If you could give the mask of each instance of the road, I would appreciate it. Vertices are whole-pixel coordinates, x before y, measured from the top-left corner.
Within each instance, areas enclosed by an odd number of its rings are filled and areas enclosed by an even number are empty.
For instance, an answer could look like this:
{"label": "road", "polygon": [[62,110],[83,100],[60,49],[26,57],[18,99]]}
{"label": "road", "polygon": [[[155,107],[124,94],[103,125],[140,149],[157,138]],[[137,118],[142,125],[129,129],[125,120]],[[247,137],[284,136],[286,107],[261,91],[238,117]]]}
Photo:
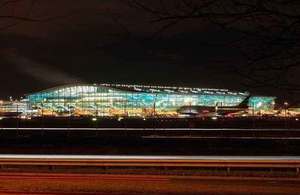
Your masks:
{"label": "road", "polygon": [[300,163],[300,157],[296,156],[182,156],[155,156],[147,155],[149,156],[119,155],[48,155],[46,154],[42,155],[8,154],[0,154],[0,161],[1,169],[4,169],[6,165],[14,165],[16,166],[20,165],[43,166],[58,166],[62,165],[71,166],[83,166],[87,167],[91,166],[98,167],[144,167],[146,168],[159,167],[163,168],[168,167],[194,167],[198,168],[211,167],[221,168],[219,167],[232,168],[240,167],[247,168],[256,168],[260,167],[265,168],[295,168],[295,170],[299,175]]}
{"label": "road", "polygon": [[203,194],[300,194],[300,177],[299,173],[300,163],[300,157],[278,156],[261,157],[249,156],[242,157],[232,156],[127,156],[73,155],[0,155],[0,194],[96,194]]}
{"label": "road", "polygon": [[46,137],[55,135],[71,137],[89,137],[93,136],[99,138],[111,138],[126,139],[130,138],[155,139],[171,139],[175,140],[204,139],[220,139],[243,140],[300,140],[300,129],[254,129],[232,128],[216,128],[212,129],[206,128],[0,128],[0,138],[19,139],[23,136],[29,138],[32,136]]}
{"label": "road", "polygon": [[247,162],[251,161],[255,162],[268,161],[273,163],[278,162],[291,162],[300,163],[300,156],[190,156],[176,155],[178,156],[170,155],[165,155],[161,156],[157,155],[63,155],[41,154],[0,154],[0,162],[3,160],[56,160],[54,159],[63,160],[71,160],[69,161],[78,160],[124,160],[130,161],[135,160],[150,161],[148,160],[163,161],[180,160],[184,161],[188,160],[196,162],[216,161],[219,162],[226,161],[230,162],[235,161],[241,161]]}
{"label": "road", "polygon": [[35,127],[25,128],[21,127],[19,128],[15,128],[1,127],[0,130],[18,130],[29,131],[33,130],[40,131],[38,130],[53,131],[69,131],[67,130],[80,131],[84,130],[87,131],[102,131],[106,130],[113,131],[160,131],[290,131],[300,131],[300,129],[287,129],[277,128],[279,129],[273,128],[257,128],[253,129],[237,128],[71,128],[73,127],[67,128],[61,128],[63,127],[55,128],[48,127],[40,128],[33,128]]}
{"label": "road", "polygon": [[112,174],[108,175],[94,174],[70,174],[68,173],[60,174],[38,173],[35,172],[31,173],[0,173],[0,193],[3,194],[105,194],[115,195],[149,194],[186,194],[203,194],[207,195],[212,194],[250,194],[255,194],[264,195],[262,194],[283,195],[287,194],[294,195],[300,193],[300,180],[288,178],[259,178],[223,177],[204,177],[178,176],[124,175]]}

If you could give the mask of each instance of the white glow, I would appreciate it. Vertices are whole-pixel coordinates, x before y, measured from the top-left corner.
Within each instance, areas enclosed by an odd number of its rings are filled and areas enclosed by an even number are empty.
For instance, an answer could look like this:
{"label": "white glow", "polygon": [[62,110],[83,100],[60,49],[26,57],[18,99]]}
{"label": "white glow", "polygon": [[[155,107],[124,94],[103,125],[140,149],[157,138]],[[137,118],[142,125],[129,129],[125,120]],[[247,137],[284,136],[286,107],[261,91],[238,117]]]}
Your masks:
{"label": "white glow", "polygon": [[258,108],[262,106],[262,102],[258,102],[257,107]]}

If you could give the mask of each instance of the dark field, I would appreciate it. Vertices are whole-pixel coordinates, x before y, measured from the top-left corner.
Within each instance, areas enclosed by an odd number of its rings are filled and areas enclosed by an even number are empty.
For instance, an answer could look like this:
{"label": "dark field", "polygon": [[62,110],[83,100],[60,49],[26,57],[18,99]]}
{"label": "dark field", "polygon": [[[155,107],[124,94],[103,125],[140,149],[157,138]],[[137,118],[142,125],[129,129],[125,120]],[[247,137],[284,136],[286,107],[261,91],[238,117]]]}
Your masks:
{"label": "dark field", "polygon": [[[11,127],[30,127],[36,127],[40,128],[47,127],[59,127],[94,128],[245,128],[249,129],[262,128],[275,128],[277,129],[300,128],[300,118],[294,117],[265,117],[261,116],[253,117],[247,117],[219,118],[215,120],[208,118],[157,118],[159,117],[151,118],[140,118],[106,117],[102,117],[96,118],[92,117],[45,117],[39,117],[28,120],[17,118],[5,118],[0,121],[0,128]],[[94,118],[96,121],[91,120]]]}
{"label": "dark field", "polygon": [[199,131],[183,130],[175,132],[179,136],[174,136],[174,132],[165,130],[161,131],[154,131],[148,130],[142,131],[129,131],[125,130],[119,131],[104,130],[92,131],[66,130],[65,131],[29,130],[1,130],[0,135],[0,153],[41,154],[87,154],[110,155],[223,155],[238,155],[242,156],[257,155],[271,155],[282,156],[291,155],[293,156],[300,155],[300,140],[298,135],[300,131],[292,131],[282,130],[287,136],[279,138],[275,136],[281,131],[263,131],[263,133],[251,130],[232,131],[226,130],[215,130],[212,132],[208,130]]}
{"label": "dark field", "polygon": [[[166,156],[170,155],[195,156],[251,156],[264,158],[268,156],[300,156],[300,133],[299,122],[293,119],[272,119],[264,120],[260,118],[219,120],[182,119],[178,120],[168,119],[127,120],[109,119],[99,119],[93,122],[91,118],[73,119],[61,119],[41,118],[27,121],[18,119],[1,120],[0,133],[0,154],[36,154],[119,155]],[[221,169],[217,168],[200,168],[179,170],[175,169],[161,168],[150,169],[141,168],[137,170],[124,167],[113,168],[105,167],[88,168],[67,166],[49,166],[47,159],[47,166],[37,168],[34,163],[23,165],[13,161],[17,165],[1,165],[2,169],[0,176],[0,194],[72,194],[127,194],[250,194],[298,194],[300,190],[298,168],[292,167],[282,169],[270,168],[227,168],[229,162],[224,163],[225,167]],[[188,173],[199,174],[198,176],[188,175]]]}
{"label": "dark field", "polygon": [[[41,118],[34,118],[30,120],[25,120],[14,118],[0,120],[0,153],[49,154],[73,154],[124,155],[128,154],[133,155],[240,155],[244,156],[251,155],[273,155],[282,156],[291,155],[293,156],[300,155],[300,129],[300,121],[295,118],[269,118],[263,117],[247,118],[221,118],[217,120],[208,119],[194,118],[183,119],[161,118],[149,118],[145,119],[131,118],[125,118],[121,120],[117,118],[98,118],[95,122],[90,118],[74,118],[70,117],[62,118],[54,118],[45,117]],[[65,128],[62,130],[47,130],[47,128],[58,128]],[[121,128],[117,130],[109,130],[109,128]],[[194,128],[204,128],[195,132]],[[240,128],[237,130],[228,130],[232,128]],[[180,130],[172,130],[172,128],[180,128]],[[92,128],[85,131],[84,128]],[[30,128],[41,128],[32,130]],[[131,128],[138,129],[133,131]],[[222,128],[217,130],[214,128]]]}

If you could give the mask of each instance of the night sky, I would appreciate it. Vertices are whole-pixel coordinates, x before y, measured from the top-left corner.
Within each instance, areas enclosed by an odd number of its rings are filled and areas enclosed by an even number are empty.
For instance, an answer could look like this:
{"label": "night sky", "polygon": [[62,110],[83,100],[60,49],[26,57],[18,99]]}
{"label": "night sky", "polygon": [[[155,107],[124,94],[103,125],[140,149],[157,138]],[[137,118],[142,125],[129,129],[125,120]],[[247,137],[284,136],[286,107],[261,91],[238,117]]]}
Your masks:
{"label": "night sky", "polygon": [[132,8],[121,1],[113,0],[91,0],[81,1],[67,0],[35,1],[31,5],[31,1],[24,0],[17,3],[13,3],[1,8],[1,13],[8,15],[26,16],[39,19],[39,21],[25,21],[6,18],[0,19],[0,62],[1,66],[0,89],[0,98],[6,98],[11,95],[17,97],[27,93],[59,85],[71,83],[104,83],[151,84],[222,88],[226,88],[243,91],[248,90],[256,94],[271,95],[278,95],[279,91],[272,89],[264,89],[248,88],[239,81],[239,77],[231,72],[232,64],[243,66],[243,62],[237,49],[219,44],[225,41],[236,39],[238,35],[220,30],[204,22],[200,23],[193,21],[183,23],[172,27],[159,36],[153,37],[153,35],[159,28],[158,24],[149,23],[151,17],[140,10]]}

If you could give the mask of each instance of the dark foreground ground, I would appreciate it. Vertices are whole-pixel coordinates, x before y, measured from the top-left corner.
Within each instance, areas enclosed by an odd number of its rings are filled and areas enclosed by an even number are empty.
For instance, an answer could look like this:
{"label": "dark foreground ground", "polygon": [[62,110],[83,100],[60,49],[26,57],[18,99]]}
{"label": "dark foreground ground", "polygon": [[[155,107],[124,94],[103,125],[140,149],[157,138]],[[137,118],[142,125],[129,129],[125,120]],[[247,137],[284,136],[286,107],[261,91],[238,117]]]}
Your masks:
{"label": "dark foreground ground", "polygon": [[7,154],[13,153],[20,154],[86,154],[109,155],[206,155],[215,155],[264,156],[296,156],[300,155],[300,130],[288,130],[284,129],[280,130],[264,130],[242,129],[178,129],[174,130],[170,129],[139,129],[135,130],[123,129],[92,129],[86,130],[76,129],[64,129],[56,130],[43,128],[45,129],[0,129],[0,154]]}
{"label": "dark foreground ground", "polygon": [[[181,119],[176,121],[169,119],[151,120],[129,120],[105,119],[93,121],[89,118],[76,120],[66,119],[45,119],[23,121],[18,119],[2,120],[0,124],[0,154],[27,154],[100,155],[142,155],[146,156],[155,155],[168,156],[172,155],[195,156],[255,156],[300,156],[300,133],[299,122],[294,119],[267,120],[257,119],[246,119],[235,121],[236,119],[214,121],[208,120]],[[203,168],[189,167],[182,169],[166,168],[166,163],[162,163],[159,167],[141,167],[129,168],[123,165],[115,167],[86,167],[87,162],[83,161],[84,166],[70,166],[64,162],[55,166],[49,164],[48,159],[43,167],[32,162],[21,163],[12,159],[10,163],[0,158],[0,194],[92,194],[131,195],[146,194],[195,195],[202,194],[206,195],[231,194],[288,195],[300,194],[299,166],[277,167],[269,166],[251,168],[251,164],[244,167],[229,167],[230,162],[225,162],[215,167],[208,162]]]}
{"label": "dark foreground ground", "polygon": [[[297,121],[276,121],[279,125],[261,125],[268,123],[255,121],[255,128],[251,128],[253,121],[244,121],[239,124],[248,128],[237,129],[212,129],[222,124],[227,128],[232,128],[237,126],[228,125],[233,121],[220,121],[216,123],[212,121],[197,122],[186,121],[181,123],[180,129],[167,129],[169,121],[161,123],[151,121],[147,122],[149,129],[141,128],[136,130],[130,129],[129,121],[113,123],[119,129],[99,128],[110,121],[98,121],[87,128],[80,128],[80,125],[72,125],[65,123],[65,128],[52,129],[59,123],[51,124],[50,121],[43,121],[43,125],[32,128],[20,122],[16,127],[5,124],[0,130],[0,154],[61,154],[68,155],[72,154],[91,155],[162,155],[166,156],[173,155],[195,156],[199,155],[218,156],[300,156],[300,132]],[[71,168],[63,163],[58,172],[55,167],[46,165],[47,171],[33,163],[23,166],[14,160],[11,165],[3,163],[1,158],[0,172],[0,194],[110,194],[114,195],[127,194],[169,194],[173,195],[184,194],[203,194],[207,195],[226,194],[257,194],[261,195],[286,194],[292,195],[300,193],[299,167],[275,168],[270,167],[251,169],[238,168],[236,169],[228,168],[229,162],[225,162],[222,169],[213,167],[202,169],[195,168],[185,170],[175,174],[171,170],[164,168],[154,168],[151,173],[139,167],[139,174],[128,173],[129,169],[121,166],[113,170],[106,167],[102,169],[94,168],[84,173],[80,172],[81,166]],[[210,126],[206,129],[193,129],[201,123],[201,127]],[[198,171],[209,174],[194,175]],[[159,174],[162,170],[166,174]],[[14,120],[9,122],[16,124]],[[192,175],[186,175],[192,171]],[[277,128],[272,130],[272,126]],[[74,126],[79,128],[72,129]],[[255,129],[259,127],[264,129]]]}
{"label": "dark foreground ground", "polygon": [[[25,120],[14,118],[0,120],[0,153],[63,154],[111,154],[120,155],[124,154],[139,155],[240,155],[300,155],[300,121],[295,118],[252,117],[238,118],[220,118],[216,120],[196,118],[183,119],[165,118],[148,118],[144,119],[138,118],[99,118],[94,122],[91,117],[81,118],[68,117],[62,118],[56,118],[42,117],[29,120]],[[166,128],[180,128],[182,131],[167,131]],[[47,128],[66,128],[63,130],[54,130],[48,131]],[[127,131],[131,128],[138,128],[144,131]],[[194,128],[204,128],[208,130],[193,131]],[[121,128],[117,131],[110,131],[109,128]],[[216,128],[226,129],[227,130],[209,131]],[[239,128],[239,131],[231,131],[227,129]],[[93,130],[84,130],[84,128],[90,128]],[[31,131],[30,128],[38,128]],[[276,132],[271,130],[276,128]],[[77,128],[73,131],[71,128]]]}
{"label": "dark foreground ground", "polygon": [[274,194],[300,194],[299,157],[294,157],[222,157],[223,158],[214,157],[194,156],[193,158],[184,156],[170,157],[157,156],[152,158],[140,156],[133,157],[123,156],[60,156],[40,155],[1,155],[0,162],[0,194],[110,194],[114,195],[121,194],[172,194],[176,195],[183,194]]}
{"label": "dark foreground ground", "polygon": [[49,127],[82,128],[243,128],[247,129],[262,128],[283,129],[300,128],[300,117],[263,117],[265,116],[249,117],[218,118],[213,119],[209,117],[207,118],[161,118],[155,117],[149,118],[139,118],[107,117],[101,117],[97,118],[93,117],[45,117],[32,118],[29,120],[18,118],[3,118],[0,122],[0,128],[12,127],[17,128],[27,127],[32,128],[32,127],[39,128]]}
{"label": "dark foreground ground", "polygon": [[114,195],[133,195],[142,194],[146,195],[155,194],[167,194],[171,195],[186,194],[194,195],[198,194],[209,195],[229,194],[240,195],[251,195],[255,194],[264,195],[294,195],[300,193],[300,183],[299,179],[280,178],[259,178],[223,177],[196,177],[174,176],[151,176],[147,175],[143,176],[137,175],[108,175],[90,174],[86,175],[78,174],[56,174],[34,173],[12,174],[0,173],[0,193],[3,194],[91,194]]}

